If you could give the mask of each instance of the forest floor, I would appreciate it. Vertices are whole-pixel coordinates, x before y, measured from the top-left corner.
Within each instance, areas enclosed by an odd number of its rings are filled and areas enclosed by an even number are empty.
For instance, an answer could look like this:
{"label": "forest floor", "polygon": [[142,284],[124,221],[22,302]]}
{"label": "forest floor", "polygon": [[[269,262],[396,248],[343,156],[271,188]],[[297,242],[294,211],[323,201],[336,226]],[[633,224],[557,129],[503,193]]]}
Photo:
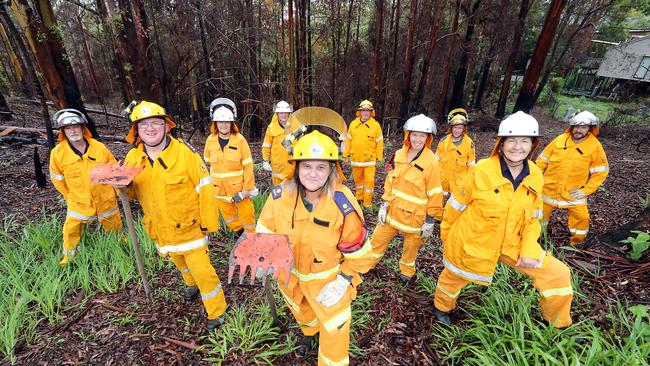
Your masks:
{"label": "forest floor", "polygon": [[[315,364],[316,348],[303,358],[291,349],[272,354],[267,358],[251,358],[244,344],[233,345],[232,352],[218,353],[220,337],[207,337],[204,331],[205,317],[201,303],[185,304],[179,294],[183,284],[174,266],[163,265],[152,280],[156,290],[154,305],[149,305],[137,279],[115,292],[84,293],[77,288],[70,288],[62,306],[61,320],[54,323],[40,321],[30,342],[18,341],[13,350],[14,362],[21,365],[74,364],[115,364],[195,365],[214,362],[226,364],[246,365],[254,362],[280,364]],[[619,242],[631,235],[631,230],[650,231],[650,161],[646,144],[650,131],[650,124],[605,128],[600,139],[608,156],[611,172],[603,187],[589,198],[592,222],[586,244],[578,250],[560,249],[568,245],[567,212],[557,211],[549,225],[545,245],[554,245],[556,251],[580,278],[582,292],[591,294],[591,306],[574,306],[573,316],[575,321],[590,320],[598,323],[615,301],[624,301],[629,305],[650,303],[650,260],[647,253],[635,262],[627,258],[628,246]],[[360,307],[367,321],[353,332],[354,347],[350,362],[356,365],[392,364],[396,365],[441,364],[447,359],[441,350],[432,347],[434,319],[431,286],[442,269],[440,244],[437,238],[423,247],[418,258],[418,281],[406,287],[400,284],[396,263],[400,252],[393,245],[385,260],[364,277],[365,281],[358,289],[365,296]],[[63,220],[65,208],[60,196],[49,182],[43,190],[36,186],[33,157],[35,152],[40,156],[43,172],[48,173],[48,151],[44,145],[0,143],[0,180],[4,192],[0,197],[0,223],[10,219],[22,225],[53,214]],[[232,319],[241,314],[241,308],[256,311],[263,300],[262,288],[227,284],[224,288]],[[234,239],[232,235],[220,234],[211,236],[210,254],[218,274],[224,282],[227,277],[227,258]],[[293,317],[281,306],[282,327],[269,330],[271,336],[291,344],[300,336]],[[564,129],[565,125],[537,109],[532,113],[539,119],[543,136],[540,149]],[[10,106],[26,118],[18,117],[14,125],[29,127],[41,127],[38,107],[14,103]],[[470,127],[470,135],[475,141],[478,158],[486,157],[493,147],[495,131],[480,131]],[[99,134],[124,135],[127,129],[123,120],[111,118],[107,123],[101,118]],[[131,145],[118,142],[105,142],[119,160],[123,158]],[[256,172],[257,186],[263,191],[270,187],[270,175],[258,168]],[[391,136],[387,139],[386,158],[402,145],[403,136]],[[385,172],[378,167],[375,202],[382,195]],[[461,308],[479,300],[476,295],[462,296],[458,304]],[[250,142],[255,161],[261,162],[260,142]],[[191,143],[201,152],[205,136],[196,135]],[[467,315],[459,311],[453,322],[459,325]],[[369,229],[375,226],[374,214],[368,214],[367,219]],[[246,343],[246,338],[240,336],[238,343]],[[0,364],[10,361],[0,358]]]}

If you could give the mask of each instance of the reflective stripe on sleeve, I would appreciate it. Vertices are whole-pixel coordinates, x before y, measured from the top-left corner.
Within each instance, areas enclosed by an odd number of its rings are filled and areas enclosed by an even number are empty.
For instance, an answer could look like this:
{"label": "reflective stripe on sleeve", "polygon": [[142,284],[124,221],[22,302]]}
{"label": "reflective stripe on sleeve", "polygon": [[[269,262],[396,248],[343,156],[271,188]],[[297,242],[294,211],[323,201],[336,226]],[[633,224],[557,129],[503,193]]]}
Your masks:
{"label": "reflective stripe on sleeve", "polygon": [[268,148],[272,147],[272,145],[268,143],[263,143],[262,146],[264,148]]}
{"label": "reflective stripe on sleeve", "polygon": [[300,281],[306,282],[314,280],[319,280],[326,279],[339,272],[340,268],[340,265],[338,265],[326,271],[319,272],[315,272],[304,274],[300,272],[295,268],[291,269],[291,273],[297,276]]}
{"label": "reflective stripe on sleeve", "polygon": [[353,252],[345,253],[343,253],[344,258],[349,259],[355,259],[360,258],[366,255],[370,252],[372,251],[372,246],[370,242],[367,238],[363,246],[357,250]]}
{"label": "reflective stripe on sleeve", "polygon": [[209,176],[205,176],[200,180],[198,185],[195,188],[197,193],[200,193],[200,191],[202,187],[212,183],[211,177]]}
{"label": "reflective stripe on sleeve", "polygon": [[587,235],[589,231],[589,229],[582,230],[573,228],[569,228],[570,233],[577,235]]}
{"label": "reflective stripe on sleeve", "polygon": [[541,153],[539,156],[539,158],[548,163],[549,162],[550,162],[549,158],[544,155],[546,154]]}
{"label": "reflective stripe on sleeve", "polygon": [[271,230],[266,227],[262,224],[261,220],[258,220],[255,230],[258,233],[267,233],[274,234],[274,231]]}
{"label": "reflective stripe on sleeve", "polygon": [[382,140],[383,140],[383,136],[380,136],[374,141],[378,142]]}
{"label": "reflective stripe on sleeve", "polygon": [[51,179],[57,180],[61,181],[64,180],[64,175],[62,175],[56,174],[50,171],[50,173],[49,174]]}
{"label": "reflective stripe on sleeve", "polygon": [[475,165],[476,164],[475,160],[471,160],[473,161],[467,162],[467,166],[470,167]]}
{"label": "reflective stripe on sleeve", "polygon": [[609,171],[609,167],[607,166],[599,166],[601,167],[590,168],[589,171],[590,173],[594,173],[604,171]]}
{"label": "reflective stripe on sleeve", "polygon": [[242,165],[246,165],[252,163],[253,161],[251,157],[250,157],[246,159],[245,159],[242,161]]}
{"label": "reflective stripe on sleeve", "polygon": [[430,190],[426,192],[427,196],[431,197],[432,196],[435,194],[439,194],[443,193],[443,188],[440,186],[436,187],[435,187]]}
{"label": "reflective stripe on sleeve", "polygon": [[456,200],[453,194],[452,194],[449,199],[448,203],[455,209],[462,212],[463,211],[467,208],[467,205],[462,204]]}

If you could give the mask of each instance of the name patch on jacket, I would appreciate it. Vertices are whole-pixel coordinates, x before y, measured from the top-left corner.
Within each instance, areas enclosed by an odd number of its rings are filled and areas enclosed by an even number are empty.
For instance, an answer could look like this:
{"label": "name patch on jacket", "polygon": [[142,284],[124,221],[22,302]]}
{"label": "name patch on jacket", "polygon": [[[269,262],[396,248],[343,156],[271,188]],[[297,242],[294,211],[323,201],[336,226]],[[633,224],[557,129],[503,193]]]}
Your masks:
{"label": "name patch on jacket", "polygon": [[276,185],[278,186],[273,187],[271,191],[271,196],[272,194],[273,199],[277,199],[281,197],[282,193],[282,189],[281,185]]}
{"label": "name patch on jacket", "polygon": [[355,210],[353,206],[343,192],[337,191],[334,195],[334,200],[342,214],[345,216]]}
{"label": "name patch on jacket", "polygon": [[237,147],[231,146],[227,146],[230,148],[228,149],[237,150]]}

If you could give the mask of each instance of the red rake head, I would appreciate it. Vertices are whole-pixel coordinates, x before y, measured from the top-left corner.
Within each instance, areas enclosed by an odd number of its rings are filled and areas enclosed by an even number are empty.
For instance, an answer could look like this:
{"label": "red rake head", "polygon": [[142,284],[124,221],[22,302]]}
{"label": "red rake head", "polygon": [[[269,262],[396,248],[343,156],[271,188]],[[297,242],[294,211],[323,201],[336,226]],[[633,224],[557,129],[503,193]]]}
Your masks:
{"label": "red rake head", "polygon": [[97,184],[121,185],[126,186],[143,170],[143,166],[132,166],[122,165],[119,162],[115,163],[98,164],[91,172],[91,182]]}
{"label": "red rake head", "polygon": [[285,272],[285,280],[288,281],[293,264],[293,255],[287,235],[274,234],[244,233],[239,239],[233,248],[230,254],[229,264],[228,283],[231,283],[236,267],[239,266],[239,284],[242,284],[246,272],[250,267],[250,284],[253,284],[259,269],[265,275],[269,274],[271,269],[273,277],[277,280],[281,269]]}

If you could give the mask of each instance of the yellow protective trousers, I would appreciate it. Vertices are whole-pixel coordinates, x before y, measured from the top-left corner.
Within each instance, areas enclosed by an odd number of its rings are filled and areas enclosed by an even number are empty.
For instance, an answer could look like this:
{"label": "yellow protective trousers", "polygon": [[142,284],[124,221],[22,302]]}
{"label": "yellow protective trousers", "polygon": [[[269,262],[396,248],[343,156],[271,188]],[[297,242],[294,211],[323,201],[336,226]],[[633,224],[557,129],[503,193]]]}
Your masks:
{"label": "yellow protective trousers", "polygon": [[[84,220],[68,215],[63,226],[63,254],[70,256],[74,256],[76,253],[76,248],[84,231],[87,224],[94,220]],[[122,230],[122,223],[119,208],[118,210],[117,205],[114,209],[98,217],[97,218],[104,231],[111,231],[118,232]]]}
{"label": "yellow protective trousers", "polygon": [[[582,243],[586,238],[589,230],[590,218],[589,210],[587,205],[577,205],[565,207],[568,211],[568,225],[571,236],[569,244],[574,245]],[[547,223],[556,207],[548,204],[544,202],[543,209],[543,215],[542,222]]]}
{"label": "yellow protective trousers", "polygon": [[350,285],[339,302],[327,308],[315,300],[325,284],[324,282],[319,285],[300,282],[290,289],[281,284],[278,286],[287,304],[297,321],[304,335],[309,336],[319,335],[318,366],[331,365],[349,365],[348,351],[349,347],[351,315],[352,287]]}
{"label": "yellow protective trousers", "polygon": [[221,200],[217,200],[219,211],[223,217],[224,221],[230,229],[236,232],[243,229],[247,232],[255,232],[255,216],[254,207],[251,198],[246,198],[238,203],[228,202]]}
{"label": "yellow protective trousers", "polygon": [[[556,327],[561,328],[569,326],[572,322],[570,312],[573,295],[570,271],[569,267],[554,257],[548,256],[544,257],[542,268],[524,268],[515,266],[515,262],[509,256],[501,255],[499,261],[532,279],[534,287],[540,292],[540,302],[542,317]],[[448,312],[455,308],[457,299],[461,291],[470,281],[463,279],[445,267],[438,279],[434,300],[435,307],[441,311]]]}
{"label": "yellow protective trousers", "polygon": [[[418,252],[424,242],[420,237],[420,233],[407,233],[401,232],[404,238],[402,254],[399,263],[400,270],[402,274],[409,277],[414,277],[416,270],[415,264]],[[376,226],[371,239],[371,242],[375,263],[373,267],[381,261],[390,242],[399,231],[399,230],[388,224]]]}
{"label": "yellow protective trousers", "polygon": [[184,283],[188,286],[198,286],[203,304],[209,320],[216,319],[224,313],[227,307],[225,297],[220,280],[215,270],[210,261],[207,248],[180,255],[172,254],[169,257],[181,273]]}
{"label": "yellow protective trousers", "polygon": [[355,197],[358,201],[362,201],[364,207],[369,207],[371,206],[374,193],[375,177],[376,168],[373,162],[369,162],[374,165],[368,166],[352,166],[352,171],[356,192]]}

